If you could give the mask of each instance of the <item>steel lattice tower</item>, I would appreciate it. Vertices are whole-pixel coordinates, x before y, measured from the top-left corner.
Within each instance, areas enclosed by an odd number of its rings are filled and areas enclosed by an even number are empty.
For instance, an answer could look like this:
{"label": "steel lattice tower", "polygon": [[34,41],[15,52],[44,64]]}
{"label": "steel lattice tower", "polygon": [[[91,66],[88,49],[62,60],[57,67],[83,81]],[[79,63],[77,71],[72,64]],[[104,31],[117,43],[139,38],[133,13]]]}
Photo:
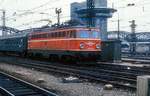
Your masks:
{"label": "steel lattice tower", "polygon": [[87,0],[87,20],[88,18],[87,23],[88,27],[95,27],[95,19],[94,21],[95,13],[94,15],[95,11],[94,13],[95,4],[94,0]]}

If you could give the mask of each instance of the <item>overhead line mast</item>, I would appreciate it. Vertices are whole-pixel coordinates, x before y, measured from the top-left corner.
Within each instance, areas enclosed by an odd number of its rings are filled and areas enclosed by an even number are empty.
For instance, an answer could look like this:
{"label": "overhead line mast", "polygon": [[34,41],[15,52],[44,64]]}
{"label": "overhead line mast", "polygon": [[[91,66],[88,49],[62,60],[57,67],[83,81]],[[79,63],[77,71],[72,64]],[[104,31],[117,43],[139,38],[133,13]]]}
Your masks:
{"label": "overhead line mast", "polygon": [[3,29],[2,32],[2,36],[4,36],[8,33],[5,32],[6,22],[6,11],[5,10],[1,10],[3,15],[2,18],[2,25]]}

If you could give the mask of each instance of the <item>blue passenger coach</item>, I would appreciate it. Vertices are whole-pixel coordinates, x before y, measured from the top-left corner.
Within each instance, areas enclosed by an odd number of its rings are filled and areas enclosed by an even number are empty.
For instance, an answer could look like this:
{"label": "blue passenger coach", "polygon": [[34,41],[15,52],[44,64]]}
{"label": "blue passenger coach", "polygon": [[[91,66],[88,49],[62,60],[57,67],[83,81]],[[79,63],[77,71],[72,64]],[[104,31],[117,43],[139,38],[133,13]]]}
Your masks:
{"label": "blue passenger coach", "polygon": [[25,33],[17,33],[9,35],[8,35],[4,37],[1,36],[0,39],[0,51],[3,52],[7,52],[16,53],[24,55],[27,51],[27,35],[29,34]]}

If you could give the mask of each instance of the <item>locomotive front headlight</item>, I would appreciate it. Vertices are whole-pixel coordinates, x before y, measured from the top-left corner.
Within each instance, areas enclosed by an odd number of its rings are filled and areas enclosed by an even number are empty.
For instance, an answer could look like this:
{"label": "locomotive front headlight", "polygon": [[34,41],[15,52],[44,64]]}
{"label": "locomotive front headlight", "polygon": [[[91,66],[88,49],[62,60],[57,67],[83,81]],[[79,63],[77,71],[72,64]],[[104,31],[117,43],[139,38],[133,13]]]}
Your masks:
{"label": "locomotive front headlight", "polygon": [[80,47],[82,50],[85,46],[83,43],[80,43]]}
{"label": "locomotive front headlight", "polygon": [[100,44],[97,44],[96,47],[98,49],[100,49],[101,48]]}

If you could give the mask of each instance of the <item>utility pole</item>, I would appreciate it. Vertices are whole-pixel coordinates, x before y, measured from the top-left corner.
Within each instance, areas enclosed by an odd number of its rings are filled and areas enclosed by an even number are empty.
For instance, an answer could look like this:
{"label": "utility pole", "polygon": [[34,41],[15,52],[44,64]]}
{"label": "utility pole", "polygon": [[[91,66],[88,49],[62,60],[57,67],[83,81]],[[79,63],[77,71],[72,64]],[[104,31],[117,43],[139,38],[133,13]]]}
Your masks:
{"label": "utility pole", "polygon": [[2,12],[2,29],[3,27],[2,32],[2,36],[5,36],[6,34],[5,30],[6,24],[6,14],[5,10],[1,10]]}
{"label": "utility pole", "polygon": [[55,11],[57,15],[57,23],[59,27],[60,23],[60,14],[62,13],[62,9],[60,7],[59,9],[57,8],[56,7]]}
{"label": "utility pole", "polygon": [[120,40],[120,22],[119,17],[117,21],[118,25],[118,29],[117,36],[118,40]]}
{"label": "utility pole", "polygon": [[131,25],[130,24],[131,29],[131,33],[132,31],[131,36],[131,48],[130,49],[131,55],[135,55],[136,43],[137,38],[136,37],[135,30],[137,25],[135,24],[135,20],[130,21]]}
{"label": "utility pole", "polygon": [[2,12],[3,12],[2,20],[3,22],[2,26],[6,27],[4,26],[6,26],[5,20],[6,22],[5,17],[6,13],[4,9]]}

